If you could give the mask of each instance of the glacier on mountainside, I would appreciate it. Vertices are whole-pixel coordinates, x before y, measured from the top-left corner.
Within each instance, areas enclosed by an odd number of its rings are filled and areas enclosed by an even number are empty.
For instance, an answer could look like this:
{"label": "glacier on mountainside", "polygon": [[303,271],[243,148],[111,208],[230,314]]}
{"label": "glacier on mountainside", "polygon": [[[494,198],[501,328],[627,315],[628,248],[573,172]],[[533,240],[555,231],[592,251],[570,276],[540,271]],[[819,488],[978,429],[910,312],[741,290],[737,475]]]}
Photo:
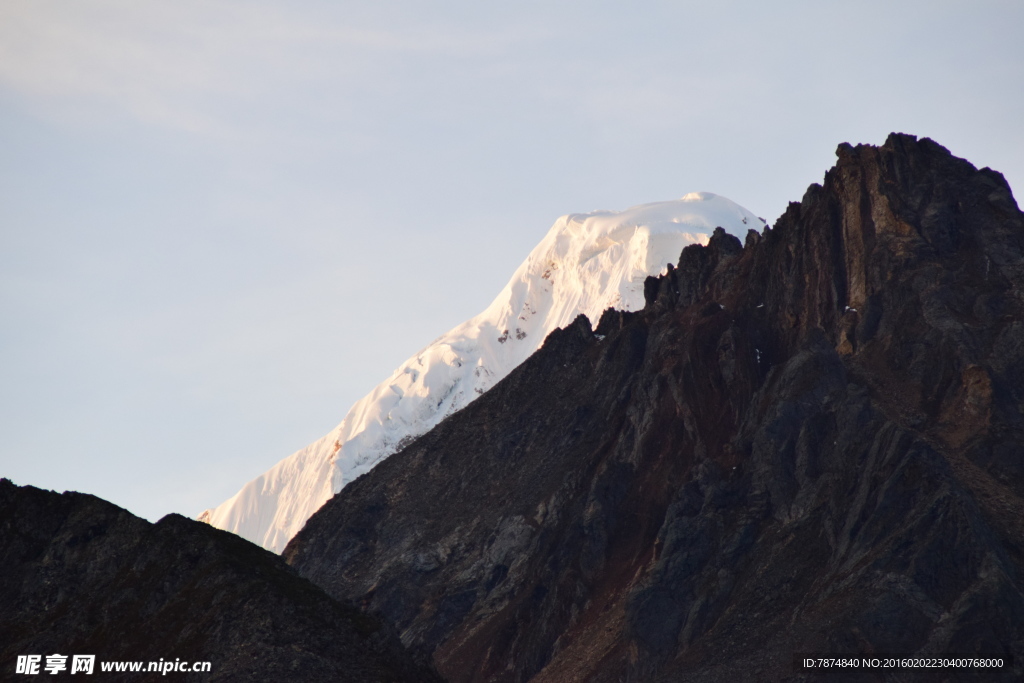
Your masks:
{"label": "glacier on mountainside", "polygon": [[682,249],[689,244],[706,244],[716,226],[742,239],[749,229],[762,230],[765,222],[730,200],[712,193],[696,192],[677,200],[645,204],[619,212],[605,211],[561,216],[485,311],[446,333],[399,366],[391,376],[354,405],[330,433],[288,457],[246,485],[232,498],[198,516],[200,520],[238,534],[278,554],[322,504],[348,483],[482,394],[538,349],[550,331],[568,324],[582,312],[595,324],[605,308],[642,309],[644,278],[664,272],[667,263],[677,264]]}

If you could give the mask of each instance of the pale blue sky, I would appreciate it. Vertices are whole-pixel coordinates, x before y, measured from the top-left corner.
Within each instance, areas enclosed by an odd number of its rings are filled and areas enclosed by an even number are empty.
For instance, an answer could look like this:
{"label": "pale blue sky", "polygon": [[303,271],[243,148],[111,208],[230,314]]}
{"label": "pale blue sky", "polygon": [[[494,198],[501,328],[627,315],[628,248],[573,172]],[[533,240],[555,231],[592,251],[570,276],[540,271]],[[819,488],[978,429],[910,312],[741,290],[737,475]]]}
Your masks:
{"label": "pale blue sky", "polygon": [[153,520],[172,510],[191,515],[223,501],[247,481],[333,427],[354,402],[432,338],[483,309],[559,214],[670,199],[699,189],[722,194],[772,221],[831,165],[839,141],[881,143],[891,130],[932,137],[975,164],[1001,170],[1017,191],[1024,185],[1024,4],[1019,1],[612,3],[98,1],[0,0],[0,473],[19,483],[94,493]]}

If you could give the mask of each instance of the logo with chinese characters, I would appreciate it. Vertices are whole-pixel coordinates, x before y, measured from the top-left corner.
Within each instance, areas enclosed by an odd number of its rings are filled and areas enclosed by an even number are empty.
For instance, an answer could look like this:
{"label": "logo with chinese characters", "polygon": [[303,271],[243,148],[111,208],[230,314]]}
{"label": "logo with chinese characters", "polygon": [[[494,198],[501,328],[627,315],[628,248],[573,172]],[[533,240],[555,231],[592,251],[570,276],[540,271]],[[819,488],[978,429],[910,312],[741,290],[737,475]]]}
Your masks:
{"label": "logo with chinese characters", "polygon": [[[59,673],[68,671],[68,663],[69,655],[54,654],[45,656],[45,665],[42,655],[18,655],[15,673],[33,675],[43,672],[53,675]],[[71,655],[70,674],[82,673],[93,675],[96,655]]]}

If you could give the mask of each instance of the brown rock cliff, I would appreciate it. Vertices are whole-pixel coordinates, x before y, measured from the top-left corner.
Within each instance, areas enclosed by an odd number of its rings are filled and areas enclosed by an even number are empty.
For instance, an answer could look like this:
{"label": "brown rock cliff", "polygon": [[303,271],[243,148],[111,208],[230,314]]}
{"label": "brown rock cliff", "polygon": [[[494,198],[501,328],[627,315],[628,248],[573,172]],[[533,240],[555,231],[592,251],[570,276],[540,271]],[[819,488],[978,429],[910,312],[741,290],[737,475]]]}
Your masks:
{"label": "brown rock cliff", "polygon": [[[840,145],[837,164],[764,234],[750,233],[745,244],[719,231],[707,247],[687,247],[677,268],[646,283],[647,305],[641,313],[606,312],[594,334],[585,318],[551,335],[541,350],[491,391],[342,491],[318,512],[284,552],[289,564],[337,597],[354,600],[397,627],[405,644],[429,657],[452,682],[819,680],[793,670],[792,653],[983,653],[1015,656],[1015,670],[950,673],[947,680],[1019,680],[1024,670],[1024,219],[1001,175],[957,158],[931,140],[893,134],[882,147]],[[845,671],[829,680],[935,680],[934,672],[879,675]]]}

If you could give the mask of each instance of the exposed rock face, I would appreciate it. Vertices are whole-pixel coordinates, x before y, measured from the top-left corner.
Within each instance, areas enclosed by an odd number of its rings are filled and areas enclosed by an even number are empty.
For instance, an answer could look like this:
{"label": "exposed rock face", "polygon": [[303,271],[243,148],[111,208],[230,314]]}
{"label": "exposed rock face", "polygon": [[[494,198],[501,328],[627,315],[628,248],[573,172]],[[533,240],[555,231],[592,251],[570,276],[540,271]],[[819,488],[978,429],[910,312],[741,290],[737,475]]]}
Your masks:
{"label": "exposed rock face", "polygon": [[[320,510],[284,552],[292,566],[339,598],[353,599],[396,625],[405,643],[430,656],[450,681],[709,681],[803,679],[792,667],[792,653],[1012,653],[1016,671],[956,672],[955,680],[1018,680],[1024,670],[1024,220],[1000,174],[971,166],[930,140],[893,134],[882,147],[840,145],[838,164],[765,234],[750,233],[745,246],[721,231],[705,246],[684,249],[679,268],[646,284],[647,306],[637,314],[606,312],[594,334],[585,318],[550,336],[542,349],[486,395],[345,489]],[[935,680],[935,670],[919,676],[900,671],[898,680]],[[848,680],[876,680],[853,672]]]}
{"label": "exposed rock face", "polygon": [[[18,654],[62,654],[96,654],[94,676],[105,681],[176,680],[211,681],[313,681],[420,682],[440,679],[417,665],[378,621],[334,600],[289,569],[279,557],[233,535],[177,515],[169,515],[154,525],[96,497],[75,493],[58,494],[29,487],[17,487],[4,478],[0,482],[0,659],[4,680],[33,679],[14,674]],[[211,661],[211,673],[172,674],[163,680],[159,674],[100,673],[100,661],[173,661],[177,658],[188,662]]]}

